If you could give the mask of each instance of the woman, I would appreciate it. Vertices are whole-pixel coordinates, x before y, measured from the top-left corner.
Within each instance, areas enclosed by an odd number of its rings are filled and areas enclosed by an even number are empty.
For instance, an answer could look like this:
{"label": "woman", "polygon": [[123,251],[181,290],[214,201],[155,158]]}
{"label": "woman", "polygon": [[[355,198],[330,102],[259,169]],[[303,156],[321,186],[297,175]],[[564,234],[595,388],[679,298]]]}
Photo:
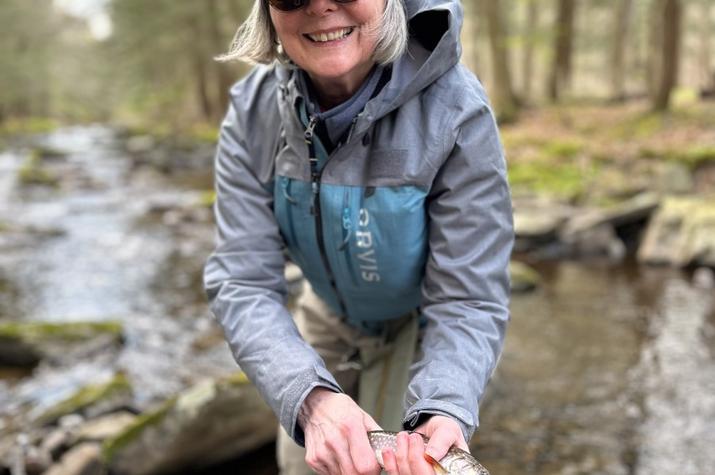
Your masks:
{"label": "woman", "polygon": [[[380,427],[369,413],[377,407],[388,417],[398,411],[400,426],[425,433],[431,439],[426,448],[419,436],[400,434],[397,451],[382,454],[388,473],[432,473],[424,454],[440,459],[453,444],[464,449],[477,426],[478,402],[499,358],[508,316],[508,264],[513,238],[510,201],[504,159],[494,119],[481,83],[459,63],[462,10],[457,0],[299,0],[256,0],[251,15],[238,31],[232,50],[224,58],[263,63],[232,88],[230,108],[222,125],[216,161],[217,247],[205,266],[205,285],[213,313],[222,326],[235,358],[275,412],[289,437],[308,450],[301,457],[318,473],[379,473],[365,432]],[[297,327],[285,306],[284,247],[310,283],[296,310]],[[304,473],[295,461],[297,450],[279,439],[279,462],[284,473]],[[404,412],[390,409],[385,387],[398,387],[404,379]],[[356,366],[365,374],[382,374],[381,384],[363,376],[357,383]],[[371,397],[361,394],[369,386],[376,386]]]}

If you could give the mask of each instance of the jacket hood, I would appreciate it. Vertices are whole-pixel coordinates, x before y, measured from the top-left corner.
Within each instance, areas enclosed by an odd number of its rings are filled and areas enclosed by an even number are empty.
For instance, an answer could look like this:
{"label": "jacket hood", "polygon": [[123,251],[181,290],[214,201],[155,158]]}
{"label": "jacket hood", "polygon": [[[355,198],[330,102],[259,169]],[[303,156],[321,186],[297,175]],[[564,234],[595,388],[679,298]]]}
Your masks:
{"label": "jacket hood", "polygon": [[430,85],[459,62],[461,55],[460,35],[463,19],[463,9],[459,0],[404,0],[408,18],[410,39],[407,52],[392,65],[392,78],[378,97],[381,103],[372,114],[377,118],[388,113]]}

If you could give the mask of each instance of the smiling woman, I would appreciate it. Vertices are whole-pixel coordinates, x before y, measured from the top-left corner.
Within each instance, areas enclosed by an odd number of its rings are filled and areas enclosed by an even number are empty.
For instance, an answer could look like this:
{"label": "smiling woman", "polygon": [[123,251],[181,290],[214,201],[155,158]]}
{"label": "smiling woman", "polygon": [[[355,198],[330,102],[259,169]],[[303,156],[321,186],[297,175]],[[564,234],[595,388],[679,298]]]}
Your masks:
{"label": "smiling woman", "polygon": [[[281,420],[277,457],[283,475],[359,473],[376,475],[381,470],[366,433],[371,430],[418,430],[430,439],[399,433],[395,451],[383,451],[384,468],[392,475],[433,474],[424,456],[440,461],[452,445],[464,450],[478,423],[478,402],[499,358],[508,316],[508,264],[513,238],[511,211],[505,164],[496,124],[484,90],[475,76],[459,64],[462,11],[460,0],[255,0],[251,15],[239,29],[230,51],[219,59],[262,63],[232,88],[229,109],[222,126],[215,166],[217,246],[205,265],[204,282],[213,313],[222,326],[236,360]],[[302,270],[307,282],[292,318],[285,304],[285,252]]]}

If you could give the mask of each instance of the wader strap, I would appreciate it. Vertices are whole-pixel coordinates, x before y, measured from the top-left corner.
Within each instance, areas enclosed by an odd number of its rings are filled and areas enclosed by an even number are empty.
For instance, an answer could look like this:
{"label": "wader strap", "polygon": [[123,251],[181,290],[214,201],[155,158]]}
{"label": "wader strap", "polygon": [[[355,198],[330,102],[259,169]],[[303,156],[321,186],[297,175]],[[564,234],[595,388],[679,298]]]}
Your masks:
{"label": "wader strap", "polygon": [[403,402],[409,379],[409,370],[415,355],[418,335],[419,319],[418,315],[412,315],[384,345],[379,347],[366,347],[360,348],[360,356],[363,366],[360,376],[358,402],[361,408],[371,415],[384,430],[401,431],[404,412]]}

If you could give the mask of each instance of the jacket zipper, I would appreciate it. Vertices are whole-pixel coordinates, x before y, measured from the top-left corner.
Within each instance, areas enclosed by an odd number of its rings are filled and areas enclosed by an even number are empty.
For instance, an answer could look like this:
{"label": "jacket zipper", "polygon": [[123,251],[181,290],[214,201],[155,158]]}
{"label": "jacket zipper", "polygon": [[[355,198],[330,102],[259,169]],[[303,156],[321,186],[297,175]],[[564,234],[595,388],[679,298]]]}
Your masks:
{"label": "jacket zipper", "polygon": [[344,300],[338,289],[335,277],[329,262],[325,248],[320,201],[321,179],[325,165],[319,171],[318,166],[318,160],[313,140],[314,136],[314,131],[317,124],[318,120],[315,116],[311,116],[304,135],[305,141],[308,146],[312,194],[311,213],[315,218],[315,231],[322,262],[327,273],[331,286],[337,297],[344,318],[347,318],[347,312]]}

